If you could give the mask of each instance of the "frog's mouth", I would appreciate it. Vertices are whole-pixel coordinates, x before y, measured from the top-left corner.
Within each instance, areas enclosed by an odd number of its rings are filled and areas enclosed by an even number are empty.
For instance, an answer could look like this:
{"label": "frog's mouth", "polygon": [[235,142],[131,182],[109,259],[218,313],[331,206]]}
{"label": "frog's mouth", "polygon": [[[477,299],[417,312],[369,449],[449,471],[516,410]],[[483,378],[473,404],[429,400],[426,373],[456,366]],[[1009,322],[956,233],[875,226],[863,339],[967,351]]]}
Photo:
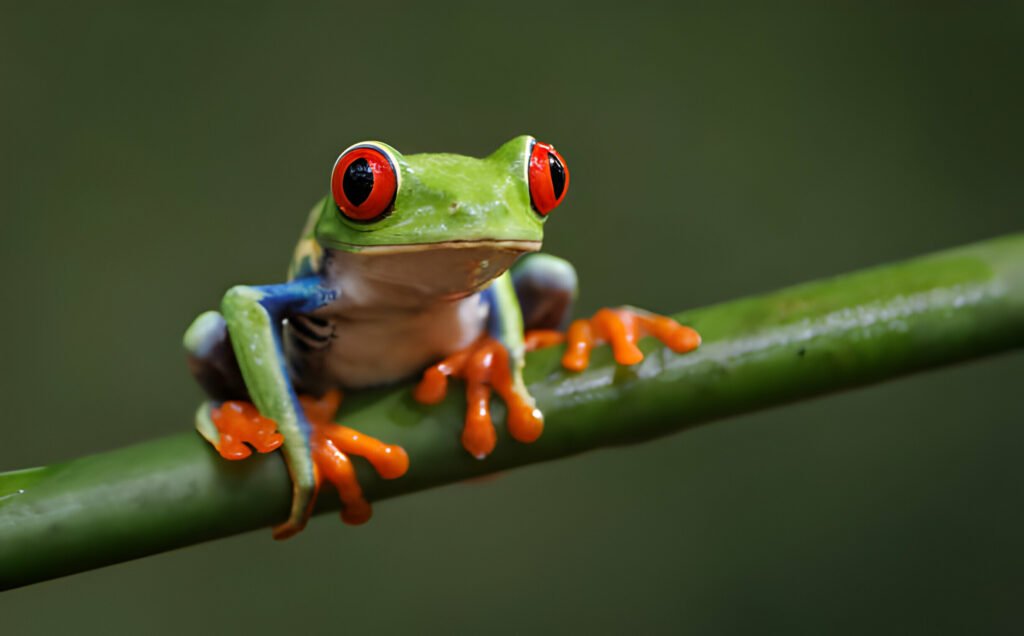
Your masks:
{"label": "frog's mouth", "polygon": [[376,303],[419,305],[439,299],[456,299],[472,294],[503,273],[524,253],[539,251],[541,241],[505,240],[463,240],[420,244],[363,246],[356,250],[348,250],[338,247],[328,250],[326,265],[332,277],[345,283],[349,290],[348,295],[371,294],[382,297]]}
{"label": "frog's mouth", "polygon": [[401,254],[448,250],[453,249],[490,249],[520,253],[534,252],[539,251],[542,245],[541,241],[521,240],[488,240],[459,240],[429,243],[377,245],[367,246],[334,241],[328,243],[329,247],[355,253],[370,255]]}

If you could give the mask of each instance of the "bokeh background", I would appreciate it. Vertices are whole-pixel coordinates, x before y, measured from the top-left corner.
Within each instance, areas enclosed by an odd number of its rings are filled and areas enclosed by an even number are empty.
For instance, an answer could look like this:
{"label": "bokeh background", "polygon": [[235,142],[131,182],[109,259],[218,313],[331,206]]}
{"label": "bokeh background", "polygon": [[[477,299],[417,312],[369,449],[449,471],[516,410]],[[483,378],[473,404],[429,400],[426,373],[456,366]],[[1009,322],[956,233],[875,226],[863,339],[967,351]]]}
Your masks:
{"label": "bokeh background", "polygon": [[[338,150],[365,137],[386,140],[404,152],[446,151],[482,156],[522,131],[557,144],[572,168],[572,192],[547,226],[546,250],[572,259],[582,278],[581,312],[621,301],[673,312],[1023,229],[1024,9],[1020,3],[829,3],[691,8],[679,3],[329,3],[299,7],[248,2],[158,6],[26,3],[0,8],[0,291],[1,471],[53,462],[186,430],[199,394],[185,369],[178,339],[188,322],[233,283],[278,281],[310,204],[326,191],[329,170]],[[323,517],[298,539],[277,545],[261,531],[0,595],[0,630],[7,634],[59,633],[356,632],[1020,633],[1024,626],[1024,356],[1013,354],[710,425],[672,438],[524,469],[485,484],[459,485],[382,503],[371,526],[355,530]]]}

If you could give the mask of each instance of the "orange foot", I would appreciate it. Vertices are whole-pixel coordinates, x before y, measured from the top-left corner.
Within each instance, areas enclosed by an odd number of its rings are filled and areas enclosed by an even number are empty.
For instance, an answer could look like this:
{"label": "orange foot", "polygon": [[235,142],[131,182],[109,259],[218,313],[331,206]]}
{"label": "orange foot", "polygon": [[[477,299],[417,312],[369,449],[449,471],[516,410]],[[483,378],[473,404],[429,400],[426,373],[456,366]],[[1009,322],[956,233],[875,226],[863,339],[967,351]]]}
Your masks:
{"label": "orange foot", "polygon": [[590,352],[597,342],[604,341],[611,345],[616,363],[624,365],[632,365],[640,362],[644,356],[635,342],[644,335],[652,335],[678,354],[695,350],[701,344],[701,337],[694,329],[682,325],[668,317],[630,308],[600,309],[591,319],[576,320],[569,327],[566,336],[568,342],[562,361],[563,367],[575,371],[583,371],[589,364]]}
{"label": "orange foot", "polygon": [[313,459],[316,467],[317,488],[324,477],[335,486],[343,505],[341,517],[345,523],[357,525],[367,522],[372,517],[372,508],[363,496],[354,468],[348,456],[353,455],[366,458],[383,479],[394,479],[406,474],[409,464],[408,455],[402,447],[386,444],[376,439],[362,434],[354,429],[333,423],[343,397],[340,391],[332,390],[320,398],[301,396],[299,400],[313,429],[311,438]]}
{"label": "orange foot", "polygon": [[241,401],[227,401],[211,409],[210,417],[220,434],[220,442],[214,446],[223,458],[230,460],[241,460],[251,455],[253,449],[261,453],[271,452],[281,446],[284,440],[283,436],[276,431],[276,423],[272,420],[261,416],[253,404]]}
{"label": "orange foot", "polygon": [[[325,477],[335,486],[343,505],[341,517],[344,522],[355,525],[365,523],[372,515],[372,508],[364,497],[349,455],[361,456],[368,460],[383,479],[395,479],[405,474],[409,464],[408,456],[402,447],[385,444],[374,438],[366,436],[351,428],[335,424],[333,420],[340,406],[342,397],[341,392],[333,389],[320,398],[300,396],[299,401],[312,427],[311,448],[317,490]],[[218,452],[227,459],[242,459],[252,454],[246,444],[252,445],[258,452],[269,452],[281,446],[284,440],[282,435],[276,432],[276,425],[274,421],[259,414],[256,408],[248,402],[229,401],[211,411],[211,418],[221,435],[221,442],[217,447]]]}
{"label": "orange foot", "polygon": [[637,339],[650,334],[677,353],[686,353],[695,349],[701,344],[701,337],[694,329],[680,324],[672,318],[630,308],[600,309],[591,319],[581,319],[573,322],[564,336],[560,332],[546,330],[530,331],[526,333],[527,351],[568,341],[562,360],[563,367],[573,371],[584,371],[589,364],[590,352],[598,342],[610,342],[616,362],[623,365],[632,365],[642,361],[644,356],[636,344]]}
{"label": "orange foot", "polygon": [[512,374],[507,350],[499,341],[485,336],[467,348],[454,354],[426,370],[414,393],[414,399],[425,404],[436,404],[445,398],[449,377],[463,378],[466,382],[467,410],[462,436],[462,445],[474,457],[482,459],[492,452],[496,444],[496,434],[491,417],[489,402],[493,388],[508,406],[507,425],[510,435],[519,442],[529,443],[539,438],[543,430],[543,416],[524,389],[515,385]]}

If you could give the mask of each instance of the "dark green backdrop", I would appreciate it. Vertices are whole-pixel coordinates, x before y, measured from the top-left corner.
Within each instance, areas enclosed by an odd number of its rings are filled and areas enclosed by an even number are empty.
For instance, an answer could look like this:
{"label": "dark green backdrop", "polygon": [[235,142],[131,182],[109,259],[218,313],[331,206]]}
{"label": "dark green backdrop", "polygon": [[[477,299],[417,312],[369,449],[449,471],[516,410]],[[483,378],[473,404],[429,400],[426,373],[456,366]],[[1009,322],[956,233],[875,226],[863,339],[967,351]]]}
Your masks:
{"label": "dark green backdrop", "polygon": [[[1,470],[47,463],[186,430],[199,394],[185,370],[178,338],[188,322],[233,283],[279,281],[309,205],[324,193],[335,153],[357,139],[380,138],[403,150],[483,154],[526,131],[558,145],[572,170],[572,192],[547,226],[547,250],[575,261],[583,282],[581,311],[623,301],[670,312],[1023,229],[1024,7],[1000,3],[801,7],[696,9],[634,2],[564,8],[556,3],[332,3],[299,11],[248,2],[195,8],[38,6],[0,9],[0,288]],[[0,595],[0,631],[7,633],[200,633],[237,625],[255,633],[402,631],[796,633],[1007,633],[1024,628],[1024,358],[1017,354],[720,423],[648,445],[599,453],[381,504],[370,526],[353,530],[325,517],[296,539],[280,545],[259,532]]]}

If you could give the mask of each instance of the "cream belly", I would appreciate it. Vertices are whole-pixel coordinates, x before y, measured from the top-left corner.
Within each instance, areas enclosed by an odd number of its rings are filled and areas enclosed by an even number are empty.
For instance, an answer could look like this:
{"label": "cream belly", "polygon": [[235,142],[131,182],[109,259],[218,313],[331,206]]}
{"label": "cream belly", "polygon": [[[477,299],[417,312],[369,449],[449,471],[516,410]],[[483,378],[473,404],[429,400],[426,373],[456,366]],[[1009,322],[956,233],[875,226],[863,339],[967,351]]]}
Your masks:
{"label": "cream belly", "polygon": [[411,312],[343,312],[327,317],[332,329],[329,345],[323,350],[310,352],[306,356],[321,356],[318,366],[323,382],[342,388],[361,388],[386,384],[413,376],[440,359],[466,347],[483,334],[488,314],[488,306],[478,293],[461,300],[445,301]]}

